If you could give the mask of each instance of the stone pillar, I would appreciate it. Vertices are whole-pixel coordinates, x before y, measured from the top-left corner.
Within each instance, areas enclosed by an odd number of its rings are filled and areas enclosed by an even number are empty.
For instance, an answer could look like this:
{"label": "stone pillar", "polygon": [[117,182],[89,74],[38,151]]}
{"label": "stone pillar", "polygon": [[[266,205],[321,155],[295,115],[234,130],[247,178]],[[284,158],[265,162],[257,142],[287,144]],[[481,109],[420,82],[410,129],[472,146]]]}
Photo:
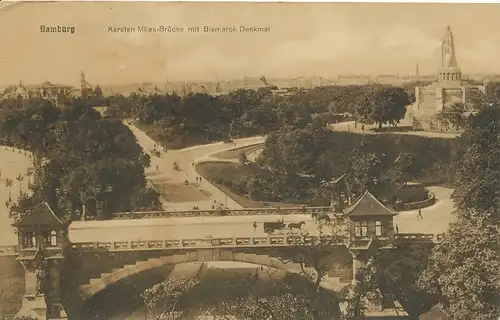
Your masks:
{"label": "stone pillar", "polygon": [[46,277],[44,283],[44,290],[41,294],[37,292],[37,285],[36,266],[32,263],[27,261],[22,264],[25,270],[25,295],[24,295],[21,308],[16,315],[16,317],[29,317],[41,320],[58,319],[67,319],[67,317],[61,302],[61,297],[59,289],[59,282],[60,278],[59,265],[58,261],[52,261],[48,263],[44,269]]}
{"label": "stone pillar", "polygon": [[353,277],[352,284],[356,284],[356,275],[359,270],[365,267],[368,260],[368,253],[363,251],[350,251],[353,260],[352,261]]}
{"label": "stone pillar", "polygon": [[48,291],[45,295],[45,299],[48,311],[48,319],[66,319],[67,317],[61,302],[60,281],[60,267],[61,261],[55,260],[51,262],[48,273],[48,280],[47,287]]}
{"label": "stone pillar", "polygon": [[416,86],[418,87],[415,87],[415,104],[417,108],[417,110],[421,108],[419,108],[420,102],[420,87]]}
{"label": "stone pillar", "polygon": [[436,105],[436,111],[434,112],[438,113],[442,111],[443,109],[444,103],[443,98],[444,100],[443,93],[443,89],[439,87],[435,89]]}

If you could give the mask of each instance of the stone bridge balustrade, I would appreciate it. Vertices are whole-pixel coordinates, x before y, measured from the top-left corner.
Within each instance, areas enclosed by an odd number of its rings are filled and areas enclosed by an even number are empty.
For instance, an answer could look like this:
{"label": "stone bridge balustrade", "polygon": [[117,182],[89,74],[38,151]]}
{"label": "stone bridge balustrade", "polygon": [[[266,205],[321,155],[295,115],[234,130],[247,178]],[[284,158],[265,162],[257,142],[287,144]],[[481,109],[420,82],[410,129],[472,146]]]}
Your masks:
{"label": "stone bridge balustrade", "polygon": [[444,235],[445,234],[433,234],[411,233],[402,233],[404,234],[399,234],[395,235],[395,239],[394,239],[396,244],[401,243],[437,243],[441,241]]}
{"label": "stone bridge balustrade", "polygon": [[0,246],[0,256],[16,256],[18,252],[18,250],[17,246]]}
{"label": "stone bridge balustrade", "polygon": [[127,212],[113,213],[113,219],[128,219],[151,218],[182,217],[223,216],[238,216],[261,215],[283,215],[300,214],[309,215],[323,213],[333,213],[333,208],[329,207],[288,207],[284,208],[256,208],[234,209],[228,209],[222,210],[218,209],[210,210],[197,210],[175,211],[155,211]]}
{"label": "stone bridge balustrade", "polygon": [[341,238],[330,236],[324,236],[320,237],[314,236],[270,236],[268,237],[263,237],[225,238],[195,239],[158,240],[140,241],[100,242],[92,242],[72,244],[72,249],[77,250],[104,251],[135,251],[172,250],[193,249],[214,248],[235,248],[282,247],[305,246],[321,241],[323,243],[334,246],[345,246],[347,238]]}

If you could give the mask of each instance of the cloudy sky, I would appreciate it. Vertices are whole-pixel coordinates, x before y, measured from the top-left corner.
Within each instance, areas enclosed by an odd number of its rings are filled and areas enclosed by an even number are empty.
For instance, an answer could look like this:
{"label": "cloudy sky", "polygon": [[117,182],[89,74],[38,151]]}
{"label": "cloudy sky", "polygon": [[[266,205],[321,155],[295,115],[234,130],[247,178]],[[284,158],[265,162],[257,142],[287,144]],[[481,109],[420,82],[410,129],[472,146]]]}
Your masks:
{"label": "cloudy sky", "polygon": [[[80,71],[84,70],[89,81],[94,84],[120,84],[133,82],[193,79],[202,80],[240,78],[244,75],[275,77],[317,76],[332,77],[342,74],[414,73],[418,61],[421,73],[435,73],[440,65],[440,40],[448,24],[455,35],[458,63],[465,73],[500,72],[500,5],[492,4],[475,5],[467,4],[310,4],[254,3],[224,4],[220,3],[94,2],[46,2],[17,4],[0,13],[0,85],[20,82],[35,83],[47,80],[60,83],[77,84]],[[227,34],[187,33],[187,27],[205,25],[216,27],[233,26],[270,26],[270,33],[248,34],[243,33]],[[140,24],[150,26],[165,25],[185,27],[184,33],[108,33],[108,27],[136,27]],[[76,28],[75,34],[40,33],[40,25],[70,25]]]}

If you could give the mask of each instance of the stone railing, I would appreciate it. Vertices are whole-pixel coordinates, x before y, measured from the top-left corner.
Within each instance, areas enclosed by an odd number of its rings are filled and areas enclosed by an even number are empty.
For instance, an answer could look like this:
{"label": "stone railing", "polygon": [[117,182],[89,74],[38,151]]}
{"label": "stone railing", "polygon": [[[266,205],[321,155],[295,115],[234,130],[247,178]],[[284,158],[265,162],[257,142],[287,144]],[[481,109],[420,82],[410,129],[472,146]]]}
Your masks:
{"label": "stone railing", "polygon": [[416,233],[414,234],[410,233],[406,233],[404,234],[396,234],[394,237],[396,243],[406,243],[404,242],[411,243],[437,243],[441,241],[443,237],[443,234],[422,234]]}
{"label": "stone railing", "polygon": [[0,246],[0,256],[13,256],[17,255],[17,246]]}
{"label": "stone railing", "polygon": [[[316,243],[320,240],[324,243],[334,246],[341,246],[350,243],[351,239],[341,237],[327,236],[310,236],[276,235],[265,237],[243,237],[221,238],[189,239],[157,240],[131,241],[101,242],[86,242],[71,244],[72,248],[76,250],[93,251],[143,251],[166,250],[198,249],[209,248],[234,248],[267,247],[304,246]],[[398,234],[394,236],[395,243],[438,243],[443,239],[443,234],[409,234]],[[0,256],[13,256],[18,254],[17,246],[0,246]],[[60,253],[60,248],[50,248],[55,252]],[[380,238],[380,240],[388,240],[385,238]],[[30,251],[28,248],[23,251]]]}
{"label": "stone railing", "polygon": [[[340,237],[328,236],[316,237],[318,236],[300,236],[282,235],[284,236],[250,237],[216,238],[194,239],[156,240],[104,242],[89,242],[72,244],[72,248],[77,250],[92,251],[143,251],[166,250],[203,249],[210,248],[243,248],[266,247],[305,246],[321,242],[328,245],[337,246],[349,245],[353,241],[357,240]],[[395,243],[434,243],[438,242],[442,239],[442,235],[426,234],[399,234],[395,236]],[[379,240],[388,240],[386,237]]]}
{"label": "stone railing", "polygon": [[279,215],[300,214],[309,215],[321,213],[330,213],[334,210],[330,207],[288,207],[286,208],[260,208],[238,209],[226,209],[204,210],[171,211],[124,212],[113,214],[113,219],[128,219],[151,218],[185,217],[221,216],[236,216],[259,215]]}
{"label": "stone railing", "polygon": [[436,199],[434,193],[430,192],[428,192],[428,198],[422,201],[407,203],[402,203],[401,205],[403,210],[414,210],[424,208],[434,204]]}
{"label": "stone railing", "polygon": [[[211,248],[237,248],[262,247],[306,246],[318,242],[319,238],[315,236],[270,236],[268,237],[252,237],[230,238],[208,238],[204,239],[164,240],[136,241],[102,242],[93,242],[72,244],[72,248],[77,250],[102,251],[143,251],[166,250],[202,249]],[[326,236],[321,236],[321,242],[336,246],[345,245],[344,239],[338,237]]]}

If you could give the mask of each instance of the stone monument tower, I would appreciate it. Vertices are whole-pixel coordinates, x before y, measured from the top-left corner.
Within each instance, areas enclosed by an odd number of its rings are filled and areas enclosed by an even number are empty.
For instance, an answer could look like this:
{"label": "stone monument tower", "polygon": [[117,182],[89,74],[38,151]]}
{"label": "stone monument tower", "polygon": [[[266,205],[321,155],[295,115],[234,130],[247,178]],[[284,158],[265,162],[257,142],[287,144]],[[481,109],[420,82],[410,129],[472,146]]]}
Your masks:
{"label": "stone monument tower", "polygon": [[[485,95],[487,87],[483,86],[472,85],[462,82],[462,72],[458,65],[455,47],[455,39],[450,27],[446,26],[445,33],[441,41],[441,67],[438,72],[438,80],[427,86],[420,86],[418,83],[415,89],[415,103],[407,109],[406,117],[411,121],[413,129],[418,130],[441,131],[447,131],[452,129],[449,124],[438,115],[447,112],[447,108],[453,105],[462,105],[465,112],[472,112],[476,107],[474,101],[474,97],[480,97]],[[419,76],[417,67],[417,82]]]}
{"label": "stone monument tower", "polygon": [[439,82],[443,84],[454,85],[460,87],[461,83],[461,70],[458,66],[455,50],[454,41],[454,37],[452,32],[450,26],[447,26],[445,34],[442,40],[441,48],[442,50],[442,66],[439,72]]}

